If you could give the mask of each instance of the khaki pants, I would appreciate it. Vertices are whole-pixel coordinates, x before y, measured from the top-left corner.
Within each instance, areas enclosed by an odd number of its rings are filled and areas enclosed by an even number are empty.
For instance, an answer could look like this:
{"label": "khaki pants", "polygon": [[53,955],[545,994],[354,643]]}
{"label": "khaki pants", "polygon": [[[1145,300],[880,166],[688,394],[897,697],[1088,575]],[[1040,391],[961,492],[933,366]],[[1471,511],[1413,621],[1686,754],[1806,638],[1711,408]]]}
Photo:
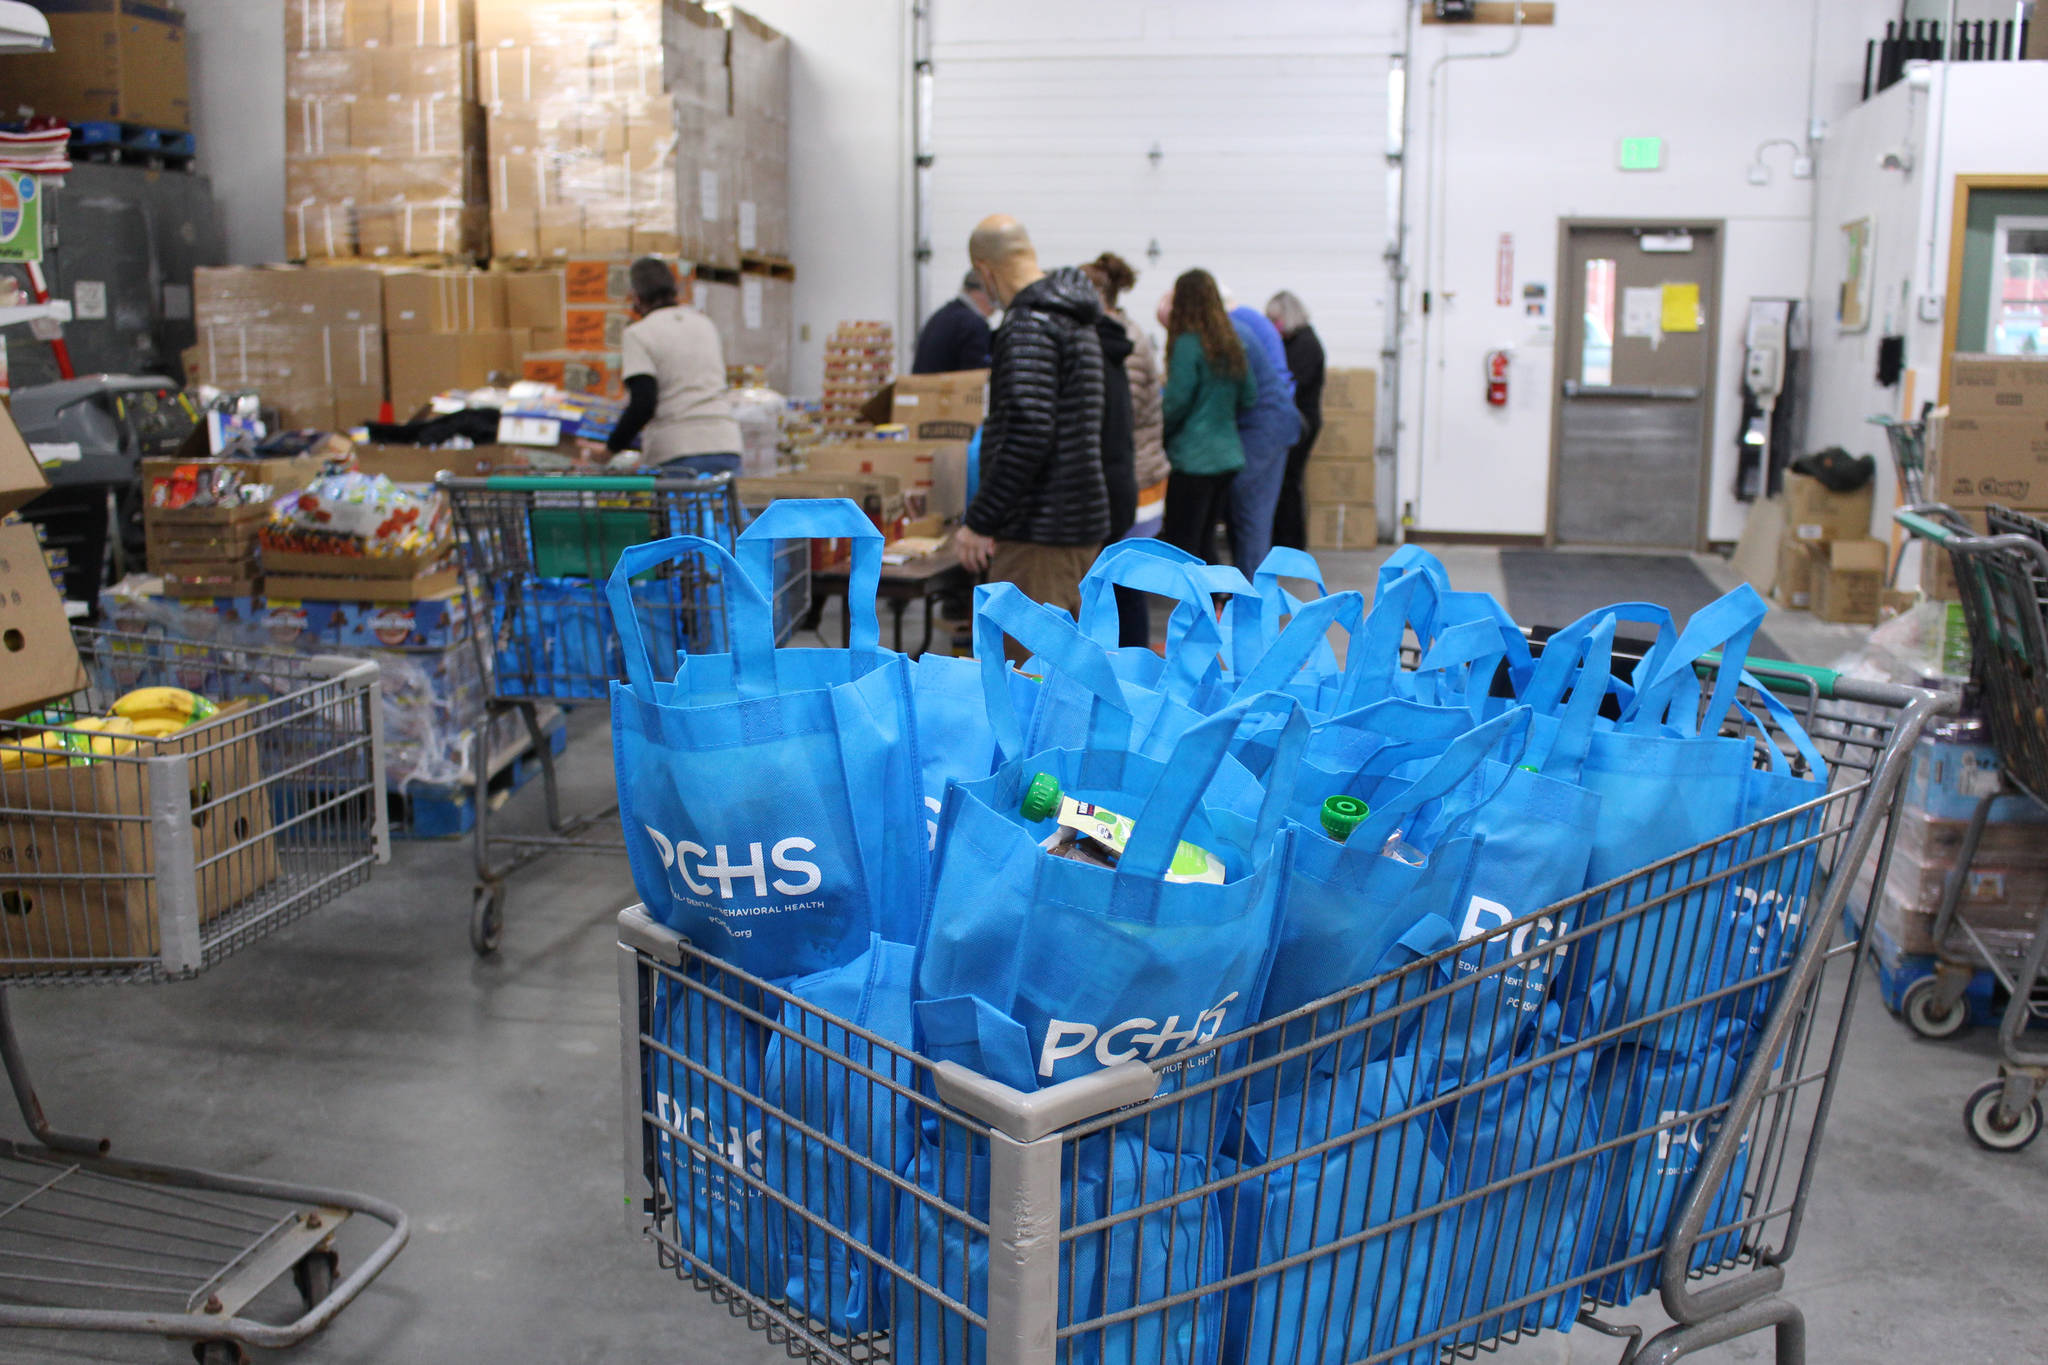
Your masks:
{"label": "khaki pants", "polygon": [[[987,580],[1014,583],[1031,599],[1078,614],[1080,607],[1079,582],[1092,566],[1101,549],[1099,545],[1058,546],[1024,542],[998,540],[987,573]],[[1021,664],[1028,655],[1013,641],[1006,642],[1006,657]]]}

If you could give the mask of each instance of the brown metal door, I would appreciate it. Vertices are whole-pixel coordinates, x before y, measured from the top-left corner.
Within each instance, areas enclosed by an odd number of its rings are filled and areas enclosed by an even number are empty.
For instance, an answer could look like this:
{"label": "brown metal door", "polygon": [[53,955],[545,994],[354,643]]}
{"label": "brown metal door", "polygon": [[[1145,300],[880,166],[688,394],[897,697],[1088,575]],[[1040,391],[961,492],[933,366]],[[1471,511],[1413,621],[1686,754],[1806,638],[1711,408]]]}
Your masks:
{"label": "brown metal door", "polygon": [[1702,547],[1718,282],[1718,240],[1713,228],[1567,226],[1554,462],[1551,527],[1558,543],[1619,545],[1691,550]]}

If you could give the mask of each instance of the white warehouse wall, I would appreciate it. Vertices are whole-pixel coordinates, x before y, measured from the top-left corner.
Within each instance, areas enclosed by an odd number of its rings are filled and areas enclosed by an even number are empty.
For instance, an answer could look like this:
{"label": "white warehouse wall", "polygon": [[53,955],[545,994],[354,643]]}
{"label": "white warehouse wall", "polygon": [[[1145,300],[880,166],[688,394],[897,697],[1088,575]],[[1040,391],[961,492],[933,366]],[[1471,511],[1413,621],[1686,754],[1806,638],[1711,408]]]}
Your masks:
{"label": "white warehouse wall", "polygon": [[186,6],[191,111],[199,167],[212,181],[229,264],[254,264],[284,259],[283,220],[285,135],[284,92],[284,6],[277,0],[197,0]]}
{"label": "white warehouse wall", "polygon": [[[1514,55],[1495,61],[1452,62],[1440,71],[1434,120],[1429,96],[1430,70],[1444,55],[1501,49],[1512,35],[1504,28],[1417,25],[1411,74],[1410,220],[1398,499],[1413,503],[1415,526],[1434,531],[1527,535],[1545,533],[1555,372],[1551,325],[1524,317],[1521,285],[1542,281],[1557,300],[1558,223],[1561,218],[1690,219],[1723,222],[1721,297],[1711,305],[1719,327],[1708,533],[1715,541],[1738,538],[1746,514],[1732,494],[1743,322],[1751,296],[1807,296],[1814,184],[1789,176],[1790,148],[1770,150],[1771,184],[1755,187],[1746,175],[1761,143],[1780,138],[1804,141],[1810,109],[1823,121],[1855,101],[1861,83],[1862,42],[1897,6],[1876,0],[1728,1],[1711,6],[1622,0],[1575,0],[1558,8],[1556,26],[1526,28]],[[1511,402],[1499,410],[1484,404],[1481,363],[1487,350],[1512,349]],[[1665,168],[1642,174],[1617,170],[1618,142],[1624,136],[1663,137]],[[1514,287],[1507,307],[1494,304],[1496,245],[1504,232],[1514,238]],[[1431,156],[1438,184],[1434,214],[1425,210]],[[1425,349],[1420,294],[1434,295]]]}

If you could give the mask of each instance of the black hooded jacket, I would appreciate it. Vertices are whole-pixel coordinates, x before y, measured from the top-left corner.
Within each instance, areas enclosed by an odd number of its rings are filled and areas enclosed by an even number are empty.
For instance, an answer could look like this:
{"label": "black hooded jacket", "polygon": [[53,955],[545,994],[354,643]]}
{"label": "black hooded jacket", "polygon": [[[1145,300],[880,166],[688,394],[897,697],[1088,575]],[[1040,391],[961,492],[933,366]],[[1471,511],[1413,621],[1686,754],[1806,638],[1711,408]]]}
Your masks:
{"label": "black hooded jacket", "polygon": [[[1102,461],[1109,511],[1108,541],[1120,540],[1134,524],[1138,496],[1132,394],[1128,382],[1106,382],[1102,434]],[[1136,347],[1123,325],[1113,317],[1105,316],[1096,323],[1106,375],[1121,381],[1125,374],[1124,364]]]}
{"label": "black hooded jacket", "polygon": [[1008,303],[994,339],[988,405],[983,430],[979,490],[964,519],[973,531],[998,539],[1053,545],[1103,544],[1111,527],[1102,460],[1105,391],[1103,354],[1096,324],[1103,313],[1092,283],[1075,268],[1061,268],[1020,290]]}

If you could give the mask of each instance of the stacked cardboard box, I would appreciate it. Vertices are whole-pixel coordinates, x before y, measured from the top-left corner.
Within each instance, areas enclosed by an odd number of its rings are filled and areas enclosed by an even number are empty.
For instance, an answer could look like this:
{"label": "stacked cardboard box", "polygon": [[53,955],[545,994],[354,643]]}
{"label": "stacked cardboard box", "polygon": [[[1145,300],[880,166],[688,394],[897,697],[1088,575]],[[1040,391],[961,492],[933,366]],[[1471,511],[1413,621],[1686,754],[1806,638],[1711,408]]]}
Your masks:
{"label": "stacked cardboard box", "polygon": [[868,426],[861,410],[891,380],[895,358],[891,324],[875,321],[840,322],[825,345],[821,424],[826,440],[864,433]]}
{"label": "stacked cardboard box", "polygon": [[737,284],[737,312],[732,332],[720,331],[727,366],[738,366],[757,372],[765,386],[787,393],[791,379],[794,279],[787,271],[757,271],[751,265],[743,270]]}
{"label": "stacked cardboard box", "polygon": [[1323,423],[1304,472],[1308,548],[1318,550],[1372,549],[1377,543],[1376,478],[1376,372],[1369,369],[1334,369],[1327,371],[1323,399]]}
{"label": "stacked cardboard box", "polygon": [[965,441],[868,439],[818,443],[806,452],[806,472],[811,475],[889,475],[896,479],[904,499],[905,514],[912,522],[932,517],[946,523],[965,514],[966,448]]}
{"label": "stacked cardboard box", "polygon": [[[547,263],[583,255],[680,254],[695,259],[711,259],[707,246],[720,246],[736,265],[736,245],[709,242],[696,226],[708,220],[694,176],[685,184],[679,168],[703,158],[712,169],[708,222],[723,224],[732,212],[729,188],[731,153],[722,23],[685,0],[478,0],[477,84],[486,109],[494,252],[512,263]],[[670,48],[678,80],[667,83]]]}
{"label": "stacked cardboard box", "polygon": [[254,390],[278,410],[285,427],[336,430],[375,415],[385,396],[385,371],[382,275],[370,268],[202,267],[194,275],[194,314],[198,341],[184,356],[188,380],[232,390]]}
{"label": "stacked cardboard box", "polygon": [[482,119],[475,95],[473,0],[290,0],[287,13],[287,107],[286,234],[288,252],[296,259],[339,257],[481,256],[486,253]]}
{"label": "stacked cardboard box", "polygon": [[131,3],[41,4],[35,7],[46,12],[53,51],[0,57],[0,90],[5,90],[8,117],[23,109],[69,122],[118,121],[180,131],[190,128],[185,15],[172,5]]}
{"label": "stacked cardboard box", "polygon": [[1869,537],[1875,489],[1870,485],[1849,493],[1830,492],[1818,479],[1787,471],[1783,493],[1785,524],[1779,545],[1774,597],[1782,606],[1811,610],[1825,620],[1874,624],[1888,560],[1888,546]]}
{"label": "stacked cardboard box", "polygon": [[164,580],[166,593],[180,598],[252,595],[262,592],[258,550],[260,531],[269,519],[269,499],[305,486],[321,473],[324,461],[318,456],[189,461],[175,457],[142,461],[143,514],[148,568]]}
{"label": "stacked cardboard box", "polygon": [[474,269],[390,271],[383,278],[383,311],[393,407],[402,417],[421,409],[434,395],[446,389],[480,387],[518,374],[520,359],[531,347],[530,333],[508,322],[508,275]]}
{"label": "stacked cardboard box", "polygon": [[[1933,497],[1961,511],[1980,535],[1988,530],[1983,509],[1994,504],[2040,516],[2048,515],[2048,358],[1957,355],[1953,360],[1948,405],[1931,415],[1927,427],[1928,486]],[[1957,594],[1949,555],[1931,546],[1922,549],[1921,591],[1935,600],[1954,600]]]}
{"label": "stacked cardboard box", "polygon": [[[522,377],[573,391],[618,398],[624,393],[620,373],[623,332],[630,323],[629,256],[571,257],[555,268],[504,274],[510,325],[531,329],[531,343],[521,358]],[[669,259],[678,279],[679,301],[686,306],[692,302],[694,281],[687,263]]]}
{"label": "stacked cardboard box", "polygon": [[728,44],[728,68],[736,151],[734,205],[737,246],[742,257],[788,258],[790,50],[789,38],[754,16],[734,7]]}

